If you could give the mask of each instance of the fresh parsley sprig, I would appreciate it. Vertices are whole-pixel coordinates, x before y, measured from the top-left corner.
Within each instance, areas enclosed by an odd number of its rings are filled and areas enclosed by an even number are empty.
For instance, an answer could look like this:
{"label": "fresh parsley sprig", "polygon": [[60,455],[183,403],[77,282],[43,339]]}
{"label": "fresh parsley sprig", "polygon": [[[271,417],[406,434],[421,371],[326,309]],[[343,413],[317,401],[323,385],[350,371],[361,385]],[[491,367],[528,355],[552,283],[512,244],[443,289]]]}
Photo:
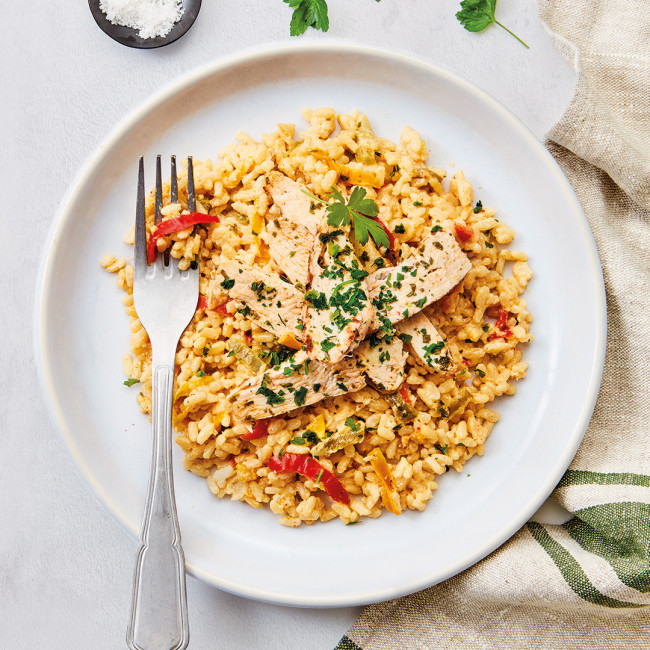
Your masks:
{"label": "fresh parsley sprig", "polygon": [[361,245],[365,245],[370,236],[378,247],[391,248],[391,242],[381,223],[376,219],[379,210],[375,201],[366,197],[366,190],[361,187],[354,187],[347,202],[339,190],[332,186],[331,191],[327,196],[335,200],[328,202],[303,189],[304,192],[317,201],[327,206],[327,224],[335,227],[353,224],[353,235]]}
{"label": "fresh parsley sprig", "polygon": [[456,13],[456,17],[467,31],[474,32],[479,32],[483,30],[493,23],[497,24],[518,40],[522,44],[529,50],[529,46],[515,34],[496,19],[495,14],[497,0],[462,0],[460,4],[461,10]]}
{"label": "fresh parsley sprig", "polygon": [[328,8],[325,0],[282,0],[293,9],[293,12],[290,25],[290,32],[291,36],[297,36],[303,34],[309,26],[327,33],[329,27]]}

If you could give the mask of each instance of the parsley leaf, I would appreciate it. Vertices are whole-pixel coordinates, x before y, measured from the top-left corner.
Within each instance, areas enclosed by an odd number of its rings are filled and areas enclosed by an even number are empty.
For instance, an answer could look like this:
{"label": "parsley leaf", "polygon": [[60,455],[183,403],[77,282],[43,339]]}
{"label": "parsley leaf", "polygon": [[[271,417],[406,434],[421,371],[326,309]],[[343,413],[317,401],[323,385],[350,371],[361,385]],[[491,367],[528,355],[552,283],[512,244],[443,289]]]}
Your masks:
{"label": "parsley leaf", "polygon": [[328,216],[327,221],[330,226],[348,225],[352,222],[355,237],[361,245],[365,245],[370,235],[378,246],[390,247],[390,241],[381,224],[375,220],[379,211],[377,204],[371,199],[366,197],[366,190],[361,187],[354,187],[346,204],[345,199],[338,189],[333,187],[330,196],[336,200],[327,207]]}
{"label": "parsley leaf", "polygon": [[140,382],[140,380],[135,378],[129,378],[123,382],[124,385],[129,387],[135,384]]}
{"label": "parsley leaf", "polygon": [[375,201],[366,197],[366,190],[360,186],[353,188],[347,203],[345,198],[337,188],[332,187],[329,196],[335,201],[328,203],[304,189],[302,191],[314,199],[327,206],[327,224],[334,227],[353,225],[353,235],[361,245],[365,245],[370,237],[374,240],[375,244],[379,247],[383,246],[391,250],[391,241],[383,225],[377,218],[379,209]]}
{"label": "parsley leaf", "polygon": [[497,0],[462,0],[460,4],[461,10],[456,13],[456,17],[466,30],[473,32],[479,32],[483,30],[493,23],[497,24],[518,40],[522,44],[529,50],[528,45],[511,31],[496,19],[495,14]]}
{"label": "parsley leaf", "polygon": [[293,9],[293,12],[290,25],[290,36],[297,36],[303,34],[309,26],[327,33],[329,28],[328,9],[326,0],[282,0]]}

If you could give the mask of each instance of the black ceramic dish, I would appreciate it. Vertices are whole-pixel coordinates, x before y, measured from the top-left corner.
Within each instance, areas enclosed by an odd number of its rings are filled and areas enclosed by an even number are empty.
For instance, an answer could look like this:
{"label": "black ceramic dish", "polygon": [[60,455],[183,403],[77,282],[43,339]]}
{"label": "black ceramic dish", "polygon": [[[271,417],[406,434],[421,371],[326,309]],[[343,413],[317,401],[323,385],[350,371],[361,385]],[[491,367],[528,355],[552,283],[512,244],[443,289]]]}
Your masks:
{"label": "black ceramic dish", "polygon": [[100,0],[89,0],[89,6],[92,14],[98,26],[108,35],[116,41],[128,47],[146,49],[158,48],[169,44],[177,40],[187,32],[195,21],[201,7],[201,0],[183,0],[184,11],[182,16],[165,37],[141,38],[135,29],[111,23],[100,9]]}

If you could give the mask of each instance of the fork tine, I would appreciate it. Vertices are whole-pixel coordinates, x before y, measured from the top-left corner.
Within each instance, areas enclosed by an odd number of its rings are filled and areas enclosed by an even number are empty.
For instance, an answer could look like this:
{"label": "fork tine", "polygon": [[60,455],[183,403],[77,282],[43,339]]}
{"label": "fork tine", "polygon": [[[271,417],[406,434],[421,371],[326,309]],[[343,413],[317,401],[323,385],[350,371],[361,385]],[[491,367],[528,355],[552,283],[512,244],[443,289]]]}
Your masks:
{"label": "fork tine", "polygon": [[188,210],[192,212],[196,212],[196,207],[195,188],[194,183],[193,164],[192,157],[188,155],[187,164],[188,167],[187,172],[187,202]]}
{"label": "fork tine", "polygon": [[155,219],[154,223],[157,224],[161,221],[162,216],[161,211],[163,203],[162,183],[161,164],[161,157],[159,154],[156,159],[156,179],[155,202]]}
{"label": "fork tine", "polygon": [[178,184],[177,177],[176,160],[176,156],[172,154],[171,159],[171,182],[170,203],[178,203]]}
{"label": "fork tine", "polygon": [[144,169],[144,160],[141,156],[139,162],[138,184],[137,191],[135,232],[134,270],[138,274],[144,273],[147,265],[146,244],[145,196]]}

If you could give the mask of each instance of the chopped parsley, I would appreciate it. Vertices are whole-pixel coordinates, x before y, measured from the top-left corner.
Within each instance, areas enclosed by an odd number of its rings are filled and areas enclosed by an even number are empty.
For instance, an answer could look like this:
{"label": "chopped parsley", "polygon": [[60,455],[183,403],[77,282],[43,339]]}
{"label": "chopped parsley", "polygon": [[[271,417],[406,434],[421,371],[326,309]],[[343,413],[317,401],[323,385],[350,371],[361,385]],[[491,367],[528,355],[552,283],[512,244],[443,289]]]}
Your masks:
{"label": "chopped parsley", "polygon": [[316,309],[320,311],[328,308],[328,304],[327,298],[323,292],[316,292],[315,290],[311,290],[305,293],[305,299]]}
{"label": "chopped parsley", "polygon": [[481,200],[478,200],[473,210],[474,213],[476,214],[480,213],[483,209],[483,206]]}
{"label": "chopped parsley", "polygon": [[196,374],[196,376],[200,378],[206,375],[205,371],[201,370],[199,370]]}
{"label": "chopped parsley", "polygon": [[262,380],[262,384],[256,392],[256,394],[260,394],[266,397],[266,402],[270,405],[274,405],[281,404],[285,402],[285,398],[280,394],[279,390],[277,394],[266,386],[267,376],[263,374]]}
{"label": "chopped parsley", "polygon": [[330,350],[336,346],[336,342],[330,341],[325,340],[320,343],[321,347],[322,350],[327,353]]}
{"label": "chopped parsley", "polygon": [[303,386],[296,390],[294,394],[294,401],[297,406],[303,406],[305,403],[308,390],[307,388]]}
{"label": "chopped parsley", "polygon": [[353,431],[358,431],[360,427],[359,423],[357,421],[354,417],[349,417],[344,422],[345,426],[347,426]]}
{"label": "chopped parsley", "polygon": [[436,225],[431,228],[431,233],[436,233],[442,231],[442,227],[440,225]]}
{"label": "chopped parsley", "polygon": [[402,224],[398,224],[397,226],[396,224],[394,231],[399,234],[404,234],[405,232],[405,226]]}
{"label": "chopped parsley", "polygon": [[229,290],[233,288],[235,284],[235,280],[233,279],[224,279],[221,283],[221,288],[222,286],[225,290]]}
{"label": "chopped parsley", "polygon": [[129,387],[134,385],[135,384],[140,382],[140,380],[135,378],[129,378],[123,382],[124,385]]}

